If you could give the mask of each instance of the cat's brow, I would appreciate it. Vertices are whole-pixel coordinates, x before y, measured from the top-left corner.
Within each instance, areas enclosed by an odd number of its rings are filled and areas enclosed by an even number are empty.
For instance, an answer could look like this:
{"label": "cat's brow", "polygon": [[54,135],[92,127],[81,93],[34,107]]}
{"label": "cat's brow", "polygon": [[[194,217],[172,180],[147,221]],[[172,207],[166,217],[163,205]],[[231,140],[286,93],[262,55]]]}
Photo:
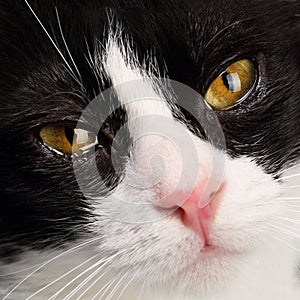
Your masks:
{"label": "cat's brow", "polygon": [[268,14],[266,13],[262,14],[260,14],[256,16],[242,19],[234,22],[228,25],[217,32],[208,42],[205,46],[204,48],[207,49],[222,33],[238,24],[251,20],[261,17],[265,16]]}

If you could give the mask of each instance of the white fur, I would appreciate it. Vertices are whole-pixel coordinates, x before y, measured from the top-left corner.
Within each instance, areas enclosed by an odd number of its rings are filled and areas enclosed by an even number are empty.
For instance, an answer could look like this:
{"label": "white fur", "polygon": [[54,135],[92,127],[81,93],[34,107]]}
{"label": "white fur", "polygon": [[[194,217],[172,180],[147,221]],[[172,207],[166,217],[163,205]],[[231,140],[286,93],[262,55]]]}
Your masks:
{"label": "white fur", "polygon": [[[265,300],[300,299],[299,285],[296,277],[297,252],[288,245],[296,247],[294,237],[282,234],[287,228],[282,218],[289,218],[291,213],[288,208],[289,201],[282,201],[283,190],[281,184],[268,175],[250,158],[244,157],[232,159],[191,134],[185,126],[174,120],[170,111],[170,103],[162,95],[155,79],[137,64],[133,53],[117,37],[113,36],[108,41],[104,67],[106,74],[112,81],[120,100],[127,110],[133,139],[141,136],[145,138],[137,141],[126,169],[126,178],[108,198],[95,200],[95,210],[98,214],[97,220],[93,225],[95,236],[101,237],[101,242],[95,241],[88,245],[65,254],[57,253],[28,253],[18,264],[2,266],[1,271],[5,274],[39,263],[56,255],[60,255],[31,276],[7,297],[7,299],[22,299],[42,289],[33,299],[45,299],[56,293],[79,273],[88,271],[59,293],[56,299],[62,299],[96,270],[99,264],[88,270],[99,259],[112,258],[93,278],[98,278],[101,274],[105,276],[83,295],[83,299],[90,299],[112,278],[116,279],[110,290],[117,285],[119,275],[122,279],[122,285],[125,289],[121,299],[137,299],[140,294],[142,299],[189,299],[246,300],[261,299]],[[183,174],[184,180],[177,186],[184,170],[182,154],[192,157],[191,153],[196,153],[189,162],[197,161],[196,168],[203,172],[196,173],[200,178],[204,172],[208,172],[212,159],[221,155],[225,161],[224,175],[220,180],[226,185],[214,200],[218,207],[212,228],[211,237],[213,244],[219,247],[219,252],[214,258],[202,253],[203,242],[189,229],[183,225],[177,216],[166,210],[157,209],[154,204],[157,200],[157,190],[150,187],[146,189],[141,187],[154,183],[148,177],[159,172],[159,188],[183,188],[184,184],[188,186],[196,180],[188,174]],[[175,147],[165,136],[157,134],[157,125],[150,122],[131,122],[149,115],[160,116],[172,128],[178,129],[181,134],[173,136],[176,141]],[[94,255],[98,256],[52,285],[44,289],[43,287]],[[166,163],[162,174],[159,165],[151,164],[151,158],[158,156]],[[15,283],[31,271],[25,272],[6,277],[10,283]],[[138,80],[140,90],[126,89],[126,81]],[[181,145],[184,140],[183,133],[191,142],[193,149]],[[82,289],[73,295],[75,299],[93,282],[92,278]],[[287,222],[293,232],[298,230],[298,225]],[[109,291],[103,297],[108,300]],[[8,294],[9,289],[2,292]],[[141,182],[136,182],[138,176]]]}
{"label": "white fur", "polygon": [[[107,223],[103,231],[105,241],[99,248],[120,250],[125,248],[130,254],[115,262],[115,269],[123,268],[138,272],[138,278],[146,278],[150,287],[152,281],[157,284],[163,283],[168,286],[170,291],[174,289],[197,295],[203,294],[208,295],[213,291],[220,289],[224,299],[240,299],[247,289],[253,288],[248,292],[250,299],[256,298],[263,294],[270,299],[282,299],[285,295],[290,299],[297,299],[300,295],[293,285],[296,278],[296,254],[288,249],[284,249],[277,240],[281,238],[271,226],[276,226],[279,218],[287,213],[284,203],[280,201],[281,193],[280,184],[268,175],[249,158],[241,158],[233,160],[225,155],[226,165],[224,178],[225,186],[219,196],[217,213],[212,232],[212,241],[214,245],[219,245],[223,252],[217,259],[209,259],[199,255],[202,245],[191,231],[180,223],[178,218],[156,210],[151,203],[157,201],[155,193],[150,189],[144,191],[133,185],[120,183],[111,201],[99,201],[99,213],[104,211],[116,222],[112,222],[110,218],[101,220],[101,224]],[[106,70],[115,84],[125,83],[124,80],[142,80],[150,97],[156,97],[155,81],[151,79],[151,74],[145,75],[143,70],[138,69],[137,61],[129,59],[134,56],[118,46],[118,40],[109,47]],[[176,162],[183,158],[167,147],[167,143],[153,134],[144,141],[137,149],[133,148],[133,155],[128,167],[130,173],[137,163],[134,158],[138,152],[138,162],[148,161],[154,156],[160,156],[167,164],[162,181],[172,182],[177,175],[178,166]],[[134,108],[127,103],[135,97],[137,91],[127,90],[125,84],[121,90],[116,89],[120,99],[127,98],[124,103],[129,115],[129,119],[149,114],[157,114],[169,117],[166,111],[168,102],[152,105],[143,100],[134,102]],[[211,149],[212,155],[207,153],[208,145],[190,134],[187,128],[182,128],[192,141],[197,153],[198,167],[204,170],[208,168],[210,163],[209,157],[218,156],[218,150]],[[132,133],[143,132],[143,128],[138,125],[138,131],[132,128]],[[287,257],[279,263],[277,258],[283,254]],[[135,168],[135,172],[144,175],[142,170]],[[183,174],[187,177],[185,183],[189,183],[188,174]],[[229,287],[227,296],[224,287]],[[181,150],[185,146],[176,144]],[[152,124],[154,134],[157,128]],[[120,237],[116,242],[116,236]],[[249,265],[245,264],[249,259]],[[180,138],[175,141],[180,142]],[[278,275],[273,274],[277,271]]]}

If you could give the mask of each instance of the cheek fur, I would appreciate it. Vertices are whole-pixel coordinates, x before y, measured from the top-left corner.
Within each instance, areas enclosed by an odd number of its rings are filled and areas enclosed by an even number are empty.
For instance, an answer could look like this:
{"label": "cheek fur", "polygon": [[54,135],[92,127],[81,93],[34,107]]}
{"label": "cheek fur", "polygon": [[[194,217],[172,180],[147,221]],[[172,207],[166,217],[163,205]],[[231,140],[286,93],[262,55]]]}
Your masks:
{"label": "cheek fur", "polygon": [[[266,1],[254,4],[234,0],[224,4],[218,1],[187,1],[184,6],[173,1],[155,2],[155,10],[140,4],[138,12],[119,8],[119,4],[112,5],[116,18],[96,1],[83,4],[62,2],[53,9],[53,3],[34,3],[35,17],[25,4],[14,0],[0,5],[0,65],[0,97],[2,104],[0,128],[2,143],[0,151],[1,172],[0,237],[0,295],[12,300],[28,297],[35,299],[72,297],[91,299],[96,295],[110,300],[119,290],[121,299],[219,299],[226,300],[281,299],[298,300],[300,295],[297,271],[299,243],[299,170],[293,168],[299,155],[299,46],[299,3],[295,1]],[[110,85],[124,114],[130,136],[135,143],[129,155],[125,155],[121,179],[107,184],[110,188],[109,194],[84,198],[78,187],[69,158],[57,156],[41,145],[33,133],[39,125],[76,120],[92,98]],[[193,111],[202,112],[198,99],[181,97],[177,100],[156,77],[169,77],[201,91],[215,68],[239,53],[255,57],[259,66],[260,80],[255,94],[235,110],[217,113],[226,136],[227,151],[218,150],[202,139],[201,131],[193,118],[179,109],[180,103],[190,101]],[[214,181],[222,188],[209,191],[215,195],[208,210],[202,210],[202,191],[208,177],[213,174],[211,169],[212,161],[220,157],[224,160],[223,176]],[[99,160],[99,165],[109,178],[113,170],[108,152],[105,160]],[[170,125],[169,135],[176,140],[175,146],[167,138],[155,134]],[[48,40],[44,30],[51,27],[52,42]],[[147,117],[154,115],[165,122],[161,123]],[[187,191],[187,204],[180,199]],[[84,175],[89,180],[90,171],[88,167]],[[192,147],[187,146],[183,137],[187,137]]]}

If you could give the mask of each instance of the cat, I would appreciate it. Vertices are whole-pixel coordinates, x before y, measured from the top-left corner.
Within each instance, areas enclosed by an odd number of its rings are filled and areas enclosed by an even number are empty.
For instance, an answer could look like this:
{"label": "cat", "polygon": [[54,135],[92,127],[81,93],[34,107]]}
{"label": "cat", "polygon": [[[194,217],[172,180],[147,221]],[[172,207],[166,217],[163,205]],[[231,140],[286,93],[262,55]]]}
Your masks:
{"label": "cat", "polygon": [[0,255],[0,293],[3,299],[140,299],[297,300],[300,296],[299,257],[299,175],[297,169],[300,159],[300,2],[271,0],[165,0],[79,0],[0,0],[0,114],[1,154]]}

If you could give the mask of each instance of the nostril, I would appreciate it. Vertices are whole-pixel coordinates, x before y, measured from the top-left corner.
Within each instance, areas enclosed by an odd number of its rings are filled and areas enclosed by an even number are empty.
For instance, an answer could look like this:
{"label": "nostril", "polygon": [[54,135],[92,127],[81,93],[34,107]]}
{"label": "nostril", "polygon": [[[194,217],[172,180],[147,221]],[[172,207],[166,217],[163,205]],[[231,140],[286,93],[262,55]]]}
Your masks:
{"label": "nostril", "polygon": [[215,196],[216,196],[217,192],[212,192],[209,197],[212,201]]}
{"label": "nostril", "polygon": [[156,199],[157,199],[154,203],[154,205],[165,209],[171,210],[175,210],[180,207],[184,206],[184,205],[189,199],[193,193],[194,192],[182,191],[178,190],[167,193],[159,189],[156,193]]}
{"label": "nostril", "polygon": [[181,222],[184,223],[184,218],[185,212],[183,208],[181,207],[177,207],[175,211],[176,215],[180,218]]}
{"label": "nostril", "polygon": [[223,183],[218,189],[210,193],[207,193],[209,196],[207,204],[202,207],[199,207],[199,195],[203,195],[197,190],[192,192],[190,196],[182,204],[178,204],[178,200],[173,198],[173,202],[170,200],[169,204],[173,203],[173,205],[169,205],[168,208],[173,210],[174,214],[182,224],[193,231],[203,241],[203,245],[207,246],[211,244],[211,231],[212,225],[214,221],[221,197],[220,193],[225,185]]}

